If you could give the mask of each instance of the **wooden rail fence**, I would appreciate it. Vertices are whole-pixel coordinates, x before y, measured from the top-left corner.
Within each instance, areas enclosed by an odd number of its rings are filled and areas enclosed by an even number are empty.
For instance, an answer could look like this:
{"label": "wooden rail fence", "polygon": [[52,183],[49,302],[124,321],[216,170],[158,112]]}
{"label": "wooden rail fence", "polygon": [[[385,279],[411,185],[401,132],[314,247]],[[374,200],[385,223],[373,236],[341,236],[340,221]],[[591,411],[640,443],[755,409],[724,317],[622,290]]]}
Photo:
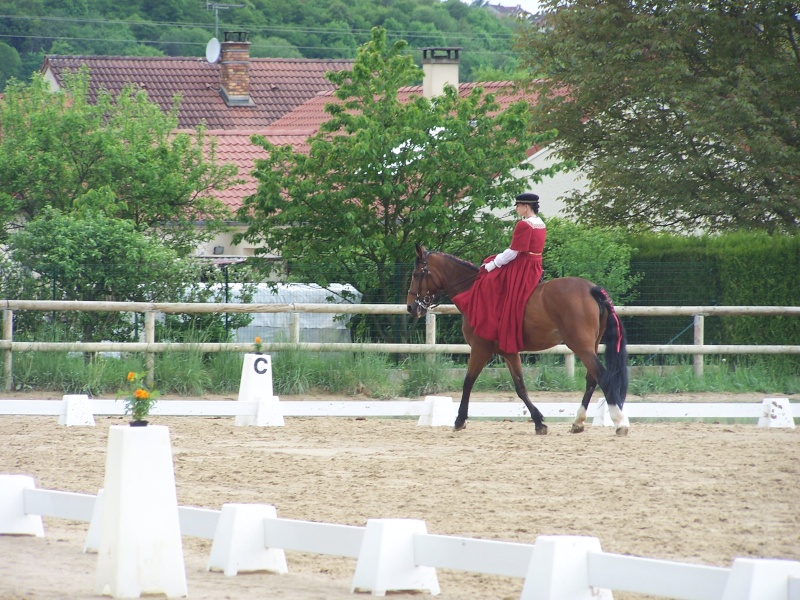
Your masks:
{"label": "wooden rail fence", "polygon": [[[13,389],[13,352],[144,352],[148,381],[153,379],[155,354],[170,351],[231,352],[256,352],[255,343],[177,343],[155,342],[155,323],[157,313],[178,314],[209,313],[293,313],[288,342],[263,342],[261,351],[272,352],[299,349],[314,352],[367,352],[416,354],[469,354],[468,344],[441,344],[436,342],[436,316],[460,314],[455,305],[441,305],[431,310],[426,317],[426,343],[321,343],[299,342],[299,315],[306,313],[359,314],[380,314],[389,315],[406,314],[407,306],[398,304],[298,304],[167,303],[17,300],[0,300],[0,309],[3,315],[0,348],[4,353],[3,370],[6,391]],[[693,356],[695,374],[700,377],[703,372],[703,356],[710,354],[800,354],[800,345],[709,345],[704,343],[704,316],[800,316],[800,306],[617,306],[619,316],[663,317],[668,316],[692,316],[694,320],[694,344],[628,344],[628,354],[685,354]],[[15,311],[68,311],[144,313],[144,340],[139,342],[14,342],[13,325]],[[563,344],[541,353],[565,355],[565,368],[569,376],[574,376],[574,354]]]}

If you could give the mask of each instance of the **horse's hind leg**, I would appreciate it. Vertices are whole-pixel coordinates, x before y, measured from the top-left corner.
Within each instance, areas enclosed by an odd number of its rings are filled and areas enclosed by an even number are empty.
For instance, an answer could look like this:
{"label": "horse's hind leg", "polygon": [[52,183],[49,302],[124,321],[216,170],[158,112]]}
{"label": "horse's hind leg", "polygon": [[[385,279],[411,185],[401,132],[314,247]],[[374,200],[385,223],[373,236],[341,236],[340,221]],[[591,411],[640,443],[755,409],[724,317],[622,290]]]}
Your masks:
{"label": "horse's hind leg", "polygon": [[518,353],[516,353],[503,356],[511,374],[517,395],[523,402],[529,411],[531,417],[535,424],[535,430],[536,434],[541,435],[547,434],[548,427],[543,423],[544,418],[542,414],[530,401],[523,377],[521,360]]}
{"label": "horse's hind leg", "polygon": [[587,371],[586,378],[586,385],[584,395],[571,428],[571,433],[580,433],[584,431],[588,407],[592,396],[597,386],[597,382],[593,376]]}
{"label": "horse's hind leg", "polygon": [[[598,383],[604,392],[610,415],[615,427],[615,433],[619,436],[627,436],[628,430],[622,410],[619,407],[613,394],[606,391],[608,384],[608,373],[596,354],[592,353],[583,355],[579,354],[579,357],[587,369],[587,388],[581,406],[578,411],[578,415],[572,429],[574,433],[580,432],[575,429],[577,422],[583,412],[585,421],[585,412],[588,407],[589,400],[593,391]],[[589,382],[590,376],[595,383],[590,392]]]}

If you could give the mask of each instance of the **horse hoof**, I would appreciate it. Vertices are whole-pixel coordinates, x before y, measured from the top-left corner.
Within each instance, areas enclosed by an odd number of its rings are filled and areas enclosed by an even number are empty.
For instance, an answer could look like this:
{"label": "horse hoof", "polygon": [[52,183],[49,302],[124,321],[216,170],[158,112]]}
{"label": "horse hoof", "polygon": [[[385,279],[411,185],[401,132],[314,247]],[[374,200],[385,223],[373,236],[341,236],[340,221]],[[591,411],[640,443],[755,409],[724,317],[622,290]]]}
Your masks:
{"label": "horse hoof", "polygon": [[622,426],[616,429],[616,435],[620,437],[623,437],[628,435],[629,430],[627,426]]}
{"label": "horse hoof", "polygon": [[570,432],[575,434],[584,432],[585,428],[583,424],[577,424],[573,423]]}
{"label": "horse hoof", "polygon": [[459,424],[457,423],[455,424],[453,429],[454,433],[456,431],[464,430],[466,427],[466,422]]}
{"label": "horse hoof", "polygon": [[546,425],[542,424],[536,426],[535,431],[536,435],[546,435],[548,432],[548,428]]}

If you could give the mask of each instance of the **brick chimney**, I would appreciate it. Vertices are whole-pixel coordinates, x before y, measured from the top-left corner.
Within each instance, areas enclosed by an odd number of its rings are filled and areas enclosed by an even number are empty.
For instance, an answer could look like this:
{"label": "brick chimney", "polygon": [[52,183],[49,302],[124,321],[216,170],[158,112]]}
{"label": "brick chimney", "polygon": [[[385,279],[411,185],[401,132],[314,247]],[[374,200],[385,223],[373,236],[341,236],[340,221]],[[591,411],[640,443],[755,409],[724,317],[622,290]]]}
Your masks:
{"label": "brick chimney", "polygon": [[458,88],[459,82],[459,53],[462,48],[458,47],[430,47],[422,49],[423,55],[422,59],[423,73],[423,97],[430,98],[442,94],[446,83]]}
{"label": "brick chimney", "polygon": [[249,94],[250,86],[249,70],[250,58],[249,48],[250,43],[247,39],[248,33],[244,31],[224,32],[224,40],[221,45],[220,72],[220,93],[229,107],[255,106]]}

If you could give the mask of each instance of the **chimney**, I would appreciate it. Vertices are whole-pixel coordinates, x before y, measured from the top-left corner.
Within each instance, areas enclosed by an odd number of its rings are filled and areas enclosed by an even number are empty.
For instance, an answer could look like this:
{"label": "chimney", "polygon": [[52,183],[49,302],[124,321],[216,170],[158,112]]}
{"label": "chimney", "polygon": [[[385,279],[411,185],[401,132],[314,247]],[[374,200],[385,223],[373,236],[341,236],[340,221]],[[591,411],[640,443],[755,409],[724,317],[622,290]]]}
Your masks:
{"label": "chimney", "polygon": [[250,86],[249,69],[250,57],[249,48],[250,44],[247,40],[248,32],[241,31],[237,32],[224,32],[224,41],[221,45],[220,93],[229,107],[255,106],[255,104],[250,97]]}
{"label": "chimney", "polygon": [[423,71],[423,97],[430,98],[442,94],[446,84],[452,85],[458,89],[459,83],[459,53],[462,48],[458,47],[431,47],[422,49],[423,55],[422,61]]}

